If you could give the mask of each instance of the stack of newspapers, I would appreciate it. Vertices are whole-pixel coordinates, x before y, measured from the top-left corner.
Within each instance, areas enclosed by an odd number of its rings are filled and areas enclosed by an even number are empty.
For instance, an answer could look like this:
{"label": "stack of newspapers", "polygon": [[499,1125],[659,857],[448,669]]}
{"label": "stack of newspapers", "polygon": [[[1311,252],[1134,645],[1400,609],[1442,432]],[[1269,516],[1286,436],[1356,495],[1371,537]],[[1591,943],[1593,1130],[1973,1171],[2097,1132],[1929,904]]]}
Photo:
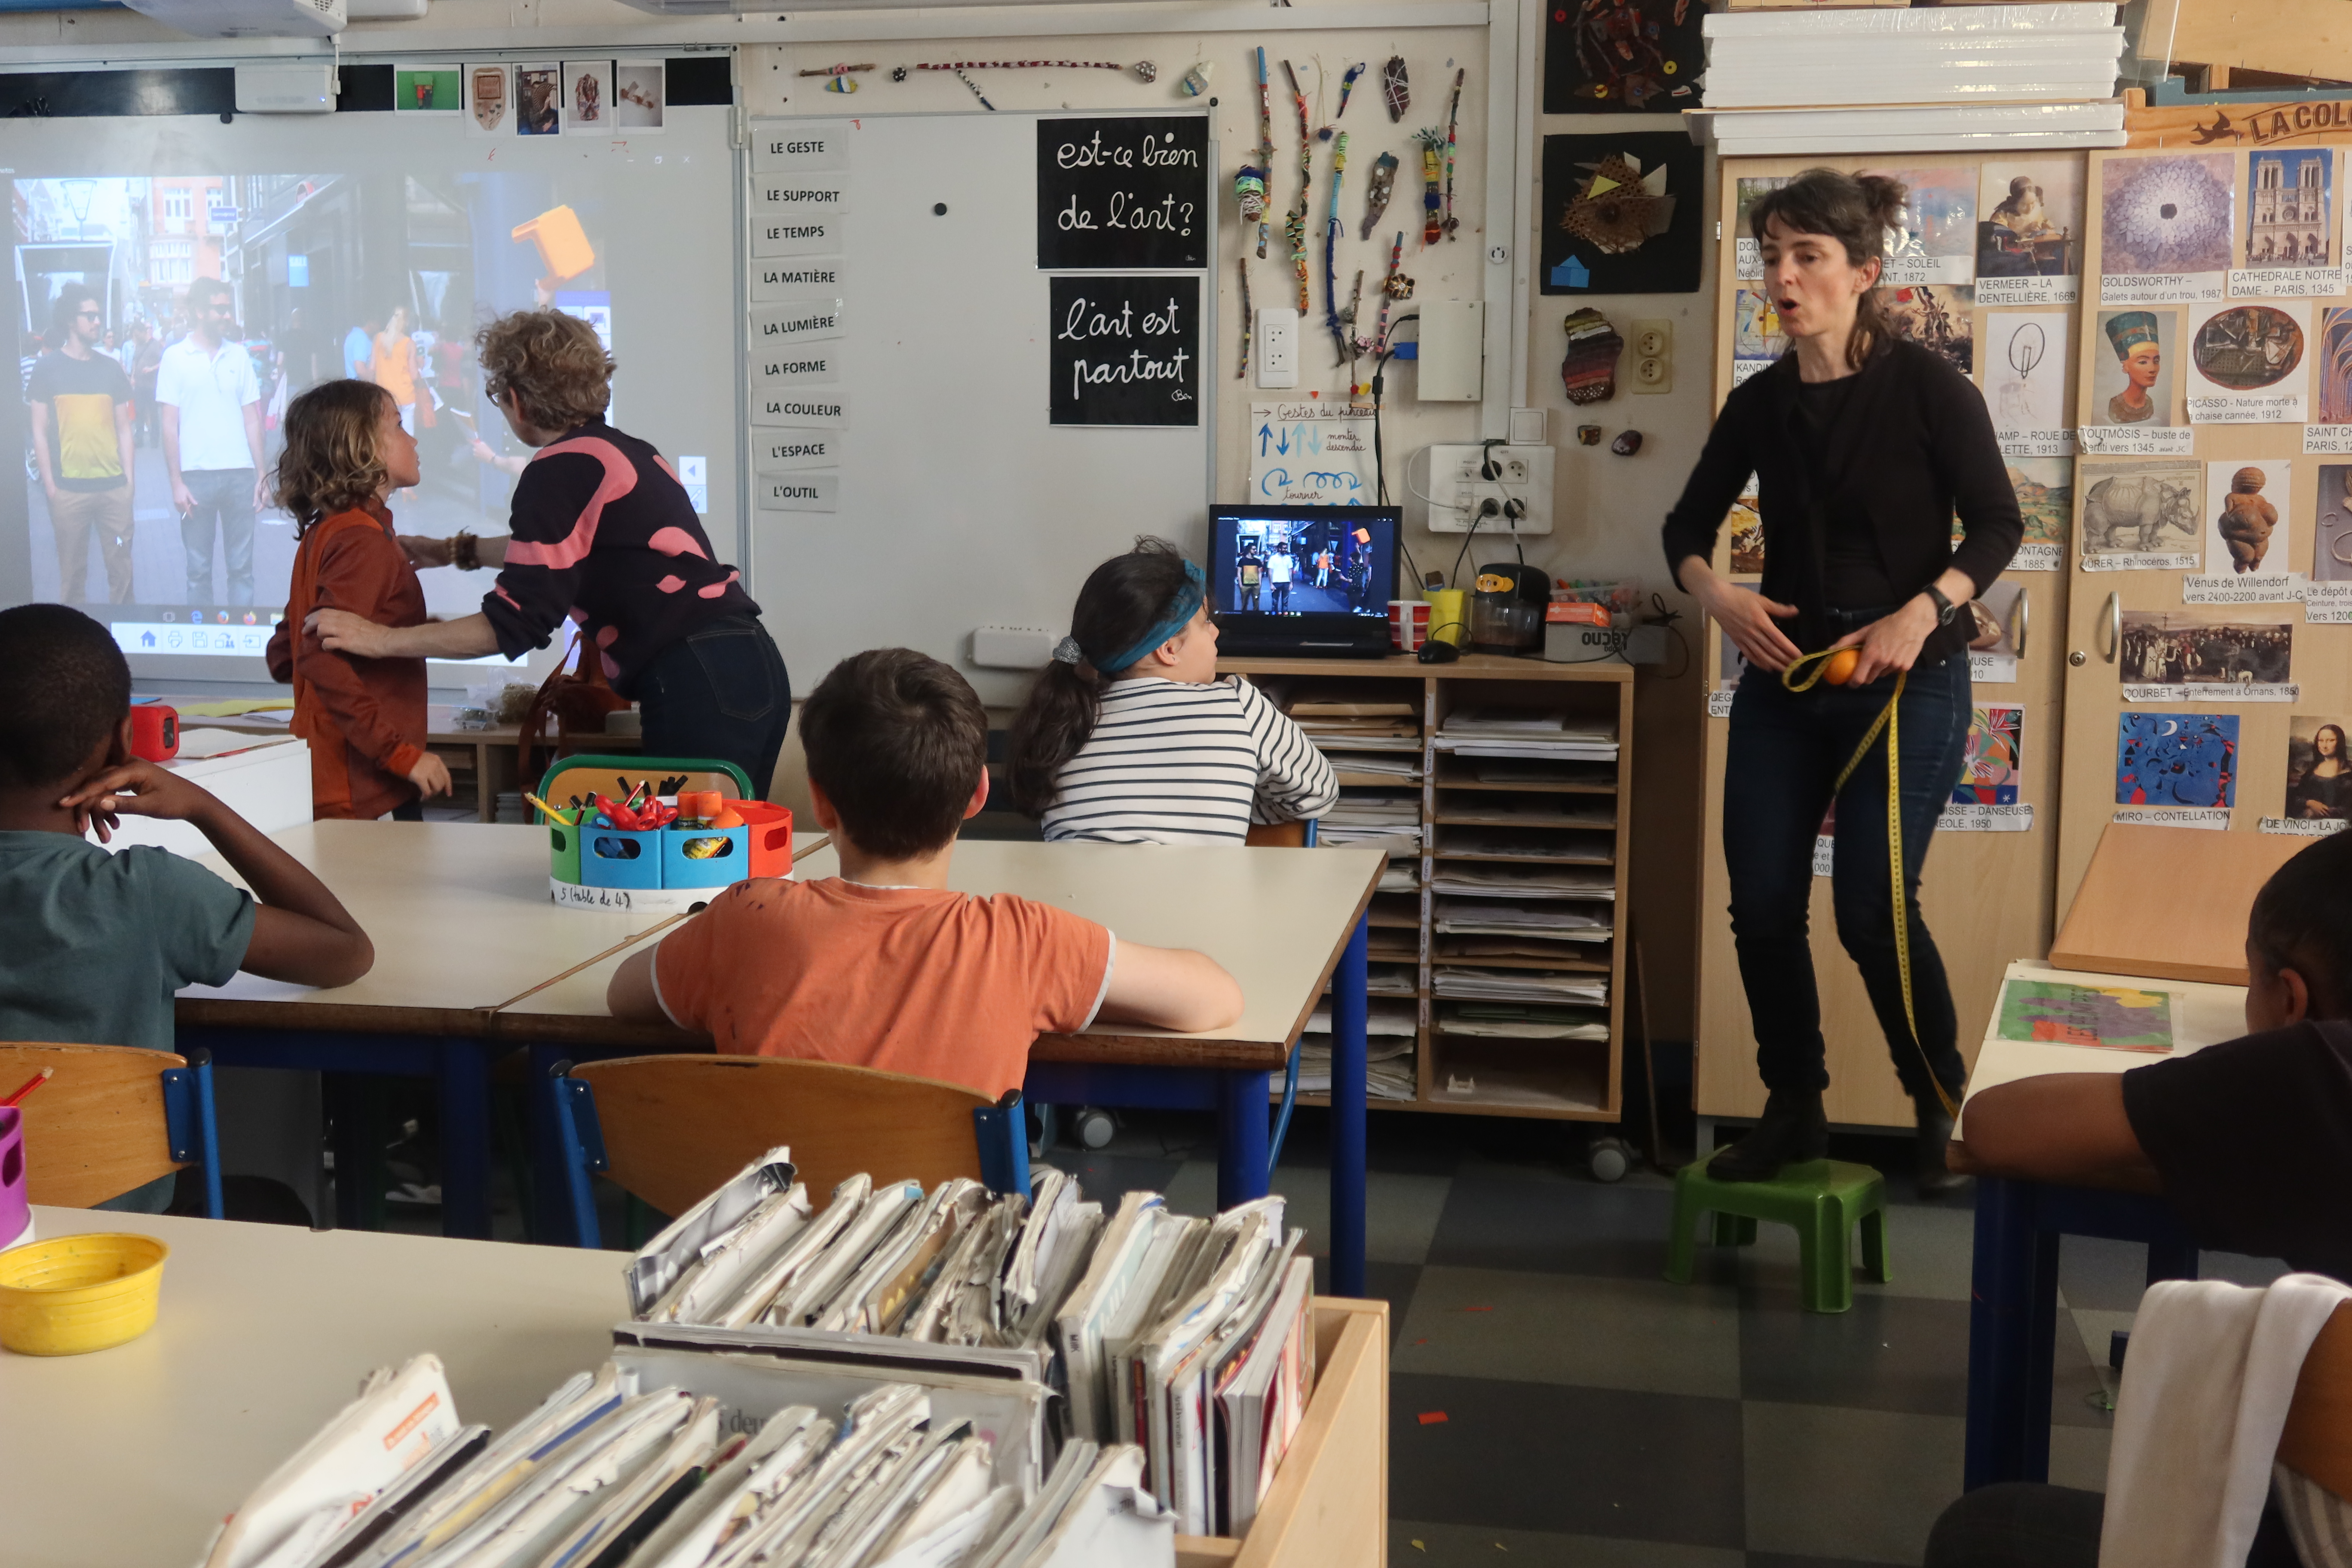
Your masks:
{"label": "stack of newspapers", "polygon": [[354,1403],[246,1500],[215,1540],[208,1568],[1173,1568],[1173,1534],[1241,1534],[1255,1517],[1302,1421],[1315,1378],[1311,1266],[1277,1196],[1203,1219],[1171,1214],[1157,1193],[1129,1192],[1108,1217],[1064,1173],[1040,1169],[1026,1194],[852,1176],[817,1210],[781,1147],[768,1152],[649,1242],[624,1271],[631,1321],[615,1328],[613,1362],[573,1378],[506,1434],[461,1423],[437,1359],[374,1373]]}
{"label": "stack of newspapers", "polygon": [[1418,855],[1423,844],[1420,796],[1414,790],[1344,789],[1336,802],[1317,823],[1317,843],[1322,847],[1355,846],[1382,848],[1392,857]]}
{"label": "stack of newspapers", "polygon": [[748,1436],[720,1399],[671,1385],[644,1389],[614,1363],[572,1377],[503,1435],[461,1421],[440,1362],[429,1353],[371,1375],[357,1398],[247,1499],[216,1537],[206,1568],[747,1568],[752,1564],[895,1568],[1092,1568],[1100,1563],[1168,1568],[1174,1563],[1172,1519],[1139,1486],[1145,1455],[1133,1446],[1069,1443],[1045,1482],[1027,1495],[997,1475],[991,1439],[971,1418],[946,1418],[922,1385],[887,1383],[827,1410],[800,1403],[764,1415]]}
{"label": "stack of newspapers", "polygon": [[1507,758],[1588,762],[1614,762],[1619,754],[1615,719],[1572,717],[1565,711],[1493,706],[1459,708],[1442,723],[1436,740],[1437,749],[1468,758]]}

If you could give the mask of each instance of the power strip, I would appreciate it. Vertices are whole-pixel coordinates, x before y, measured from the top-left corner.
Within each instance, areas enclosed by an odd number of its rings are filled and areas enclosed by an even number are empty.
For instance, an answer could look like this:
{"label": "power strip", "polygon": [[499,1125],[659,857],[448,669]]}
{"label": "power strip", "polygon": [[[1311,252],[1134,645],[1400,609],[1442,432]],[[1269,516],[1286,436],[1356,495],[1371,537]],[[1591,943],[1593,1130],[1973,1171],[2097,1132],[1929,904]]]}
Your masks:
{"label": "power strip", "polygon": [[1523,535],[1548,535],[1553,529],[1554,449],[1549,446],[1433,445],[1429,448],[1426,528],[1438,534],[1475,531]]}

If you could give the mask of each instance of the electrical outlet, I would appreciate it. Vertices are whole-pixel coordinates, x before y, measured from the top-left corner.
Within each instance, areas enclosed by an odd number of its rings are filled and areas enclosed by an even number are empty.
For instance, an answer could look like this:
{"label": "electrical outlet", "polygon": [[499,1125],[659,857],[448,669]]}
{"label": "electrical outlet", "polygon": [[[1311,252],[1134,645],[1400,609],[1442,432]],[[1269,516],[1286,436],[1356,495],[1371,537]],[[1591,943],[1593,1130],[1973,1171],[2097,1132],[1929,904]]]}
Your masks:
{"label": "electrical outlet", "polygon": [[1673,326],[1670,321],[1654,319],[1632,321],[1628,339],[1632,363],[1629,391],[1633,394],[1664,394],[1673,391]]}
{"label": "electrical outlet", "polygon": [[1258,310],[1256,322],[1257,385],[1262,388],[1296,388],[1298,384],[1298,313],[1295,309],[1269,307]]}
{"label": "electrical outlet", "polygon": [[[1434,533],[1474,532],[1506,535],[1549,534],[1552,531],[1553,448],[1549,446],[1436,445],[1429,448],[1427,495],[1414,498],[1426,505],[1426,527]],[[1496,477],[1487,479],[1482,470],[1490,463]]]}

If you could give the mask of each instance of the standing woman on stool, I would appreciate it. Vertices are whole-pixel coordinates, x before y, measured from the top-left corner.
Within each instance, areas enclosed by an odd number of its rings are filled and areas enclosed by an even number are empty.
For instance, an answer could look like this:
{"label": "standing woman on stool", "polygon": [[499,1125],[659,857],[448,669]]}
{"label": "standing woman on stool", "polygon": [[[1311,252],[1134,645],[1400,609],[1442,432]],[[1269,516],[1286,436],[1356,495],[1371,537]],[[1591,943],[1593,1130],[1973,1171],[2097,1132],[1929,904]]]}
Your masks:
{"label": "standing woman on stool", "polygon": [[591,325],[558,311],[527,311],[502,317],[478,334],[486,393],[522,444],[536,450],[512,492],[509,538],[402,539],[416,564],[500,568],[479,612],[457,620],[393,629],[331,609],[310,616],[325,647],[367,657],[473,658],[497,651],[511,658],[545,645],[568,615],[593,642],[615,690],[642,703],[642,747],[648,757],[724,759],[742,768],[764,800],[792,710],[786,668],[736,570],[720,563],[675,471],[653,447],[604,423],[614,364]]}
{"label": "standing woman on stool", "polygon": [[[1895,338],[1874,299],[1887,229],[1898,224],[1906,189],[1894,180],[1814,168],[1758,200],[1750,213],[1767,292],[1793,350],[1730,393],[1663,535],[1670,568],[1751,665],[1731,705],[1723,828],[1736,949],[1769,1100],[1759,1124],[1709,1163],[1716,1179],[1754,1182],[1826,1153],[1825,1052],[1807,922],[1815,835],[1835,794],[1833,899],[1839,939],[1860,970],[1901,1081],[1916,1107],[1920,1188],[1932,1195],[1960,1184],[1944,1162],[1951,1124],[1934,1086],[1958,1100],[1966,1079],[1949,983],[1917,908],[1917,881],[1930,837],[1960,773],[1972,708],[1967,644],[1975,630],[1967,605],[2003,572],[2021,536],[2021,518],[1982,395],[1932,351]],[[1888,858],[1886,740],[1882,734],[1841,791],[1834,781],[1891,698],[1906,670],[1898,715],[1904,891],[1916,1043],[1906,1020]],[[1719,578],[1710,567],[1718,528],[1751,472],[1758,477],[1767,563],[1759,593]],[[1780,676],[1805,653],[1847,647],[1859,651],[1848,681],[1791,692]],[[1964,534],[1950,542],[1956,506]]]}

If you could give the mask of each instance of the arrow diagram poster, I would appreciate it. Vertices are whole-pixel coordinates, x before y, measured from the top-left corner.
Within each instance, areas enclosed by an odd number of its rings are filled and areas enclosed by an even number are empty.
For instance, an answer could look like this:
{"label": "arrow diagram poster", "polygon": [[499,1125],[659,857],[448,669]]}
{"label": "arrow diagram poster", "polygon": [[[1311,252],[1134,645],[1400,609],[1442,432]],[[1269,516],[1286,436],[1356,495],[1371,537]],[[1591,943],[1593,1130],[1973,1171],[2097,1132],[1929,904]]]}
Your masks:
{"label": "arrow diagram poster", "polygon": [[1249,500],[1255,505],[1376,505],[1372,411],[1370,405],[1328,405],[1318,403],[1253,405],[1250,411],[1249,439],[1251,465]]}
{"label": "arrow diagram poster", "polygon": [[1184,276],[1051,278],[1050,423],[1055,426],[1197,426],[1200,422],[1199,395],[1200,278]]}

